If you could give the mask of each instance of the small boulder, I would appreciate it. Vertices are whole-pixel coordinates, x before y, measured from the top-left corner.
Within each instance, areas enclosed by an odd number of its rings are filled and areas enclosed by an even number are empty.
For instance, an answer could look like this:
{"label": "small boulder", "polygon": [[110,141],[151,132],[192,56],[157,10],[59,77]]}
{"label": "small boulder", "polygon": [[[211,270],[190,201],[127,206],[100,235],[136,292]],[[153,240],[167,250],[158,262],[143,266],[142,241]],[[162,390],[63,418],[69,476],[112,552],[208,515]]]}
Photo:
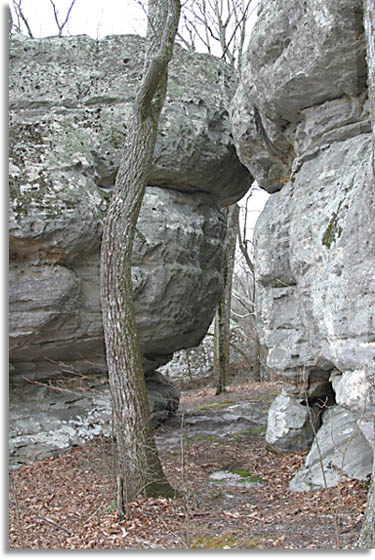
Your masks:
{"label": "small boulder", "polygon": [[314,409],[310,408],[306,405],[302,404],[301,400],[287,394],[283,391],[273,402],[269,410],[268,417],[266,437],[267,444],[279,450],[284,452],[300,450],[305,450],[309,448],[314,438],[314,431],[312,422],[317,423],[318,416]]}
{"label": "small boulder", "polygon": [[155,428],[175,414],[178,408],[180,400],[180,391],[158,371],[153,371],[145,377],[146,386],[153,428]]}

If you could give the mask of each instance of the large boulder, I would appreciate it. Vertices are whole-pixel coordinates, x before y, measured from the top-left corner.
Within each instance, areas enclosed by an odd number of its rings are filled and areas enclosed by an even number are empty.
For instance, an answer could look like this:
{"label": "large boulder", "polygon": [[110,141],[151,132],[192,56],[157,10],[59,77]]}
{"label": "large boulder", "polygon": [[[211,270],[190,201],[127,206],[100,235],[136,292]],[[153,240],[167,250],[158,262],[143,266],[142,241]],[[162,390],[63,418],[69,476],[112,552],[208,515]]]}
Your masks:
{"label": "large boulder", "polygon": [[[9,135],[13,168],[12,175],[21,173],[22,179],[16,183],[43,193],[49,183],[61,183],[66,195],[77,181],[86,187],[96,185],[106,189],[113,187],[123,148],[136,91],[143,68],[145,40],[135,35],[109,36],[98,41],[87,36],[55,37],[31,40],[17,34],[10,42],[9,62],[10,70],[10,126]],[[228,204],[239,199],[249,188],[249,173],[238,159],[230,132],[228,108],[236,86],[235,74],[230,66],[209,55],[192,54],[177,45],[169,69],[169,78],[167,96],[160,120],[159,130],[149,184],[176,189],[186,192],[205,192],[220,203]]]}
{"label": "large boulder", "polygon": [[[261,341],[268,349],[267,365],[283,377],[285,394],[297,400],[304,399],[312,406],[317,402],[332,402],[335,398],[358,421],[362,418],[364,440],[372,437],[371,417],[375,409],[365,382],[356,387],[365,406],[365,415],[353,405],[354,397],[344,396],[338,377],[347,380],[360,376],[369,381],[374,369],[375,343],[374,339],[375,319],[375,189],[373,169],[371,165],[372,133],[367,87],[366,38],[364,33],[362,3],[354,5],[348,0],[327,0],[317,3],[282,0],[276,4],[270,0],[261,0],[257,20],[251,37],[241,83],[232,102],[231,117],[234,138],[241,161],[246,165],[261,187],[272,193],[256,225],[255,242],[257,326]],[[285,437],[281,432],[279,441],[270,427],[273,445],[283,450]],[[274,402],[271,419],[285,413],[281,403]],[[358,457],[369,467],[362,446],[358,443]],[[305,428],[301,423],[301,438]]]}
{"label": "large boulder", "polygon": [[[179,192],[156,187],[147,189],[138,223],[135,241],[132,273],[137,322],[145,370],[152,370],[167,361],[176,350],[198,344],[207,331],[223,288],[223,267],[224,263],[223,240],[225,233],[225,218],[217,207],[197,194],[186,196]],[[65,264],[44,264],[38,261],[40,254],[32,252],[29,259],[12,259],[9,274],[10,320],[10,357],[16,372],[45,373],[59,362],[75,363],[79,369],[105,368],[102,320],[99,293],[99,250],[81,254],[81,258]]]}
{"label": "large boulder", "polygon": [[[144,39],[136,36],[113,36],[97,41],[86,36],[60,38],[30,39],[17,35],[11,38],[9,51],[10,115],[10,191],[9,214],[10,250],[10,357],[14,374],[42,376],[67,363],[79,370],[105,370],[103,334],[99,293],[99,259],[102,230],[121,155],[136,89],[143,67]],[[212,56],[192,54],[177,46],[171,66],[167,98],[162,114],[152,169],[136,231],[132,272],[137,321],[145,370],[149,372],[169,360],[174,351],[199,344],[210,323],[223,288],[225,217],[219,207],[237,201],[251,184],[251,176],[236,155],[228,121],[228,107],[236,86],[235,74],[231,68]]]}

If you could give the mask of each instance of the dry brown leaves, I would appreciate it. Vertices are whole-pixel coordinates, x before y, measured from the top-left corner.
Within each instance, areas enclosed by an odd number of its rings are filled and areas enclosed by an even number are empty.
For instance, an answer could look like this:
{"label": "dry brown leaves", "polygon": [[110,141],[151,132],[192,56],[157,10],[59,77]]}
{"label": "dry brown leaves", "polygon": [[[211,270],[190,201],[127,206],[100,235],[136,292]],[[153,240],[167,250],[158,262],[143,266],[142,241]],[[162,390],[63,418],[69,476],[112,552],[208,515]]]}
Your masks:
{"label": "dry brown leaves", "polygon": [[[31,466],[25,466],[10,474],[9,493],[9,545],[11,549],[230,549],[268,549],[351,548],[357,538],[366,503],[367,491],[360,482],[351,480],[341,484],[340,488],[300,494],[288,492],[288,483],[303,463],[306,453],[276,455],[264,447],[264,435],[255,435],[251,437],[247,434],[240,438],[228,439],[221,443],[214,441],[185,441],[182,460],[181,449],[163,451],[161,457],[165,472],[172,485],[184,492],[183,498],[173,499],[141,499],[130,504],[127,518],[119,523],[115,509],[110,441],[99,440]],[[222,487],[210,483],[209,476],[212,472],[233,466],[243,469],[263,479],[264,483],[250,488]],[[183,396],[182,405],[185,410],[193,409],[198,404],[211,402],[215,398],[213,389],[206,389]],[[275,388],[276,384],[255,384],[253,389],[246,384],[246,393],[251,395],[253,390],[261,394]],[[223,400],[244,398],[244,387],[234,387],[230,395],[222,396]]]}

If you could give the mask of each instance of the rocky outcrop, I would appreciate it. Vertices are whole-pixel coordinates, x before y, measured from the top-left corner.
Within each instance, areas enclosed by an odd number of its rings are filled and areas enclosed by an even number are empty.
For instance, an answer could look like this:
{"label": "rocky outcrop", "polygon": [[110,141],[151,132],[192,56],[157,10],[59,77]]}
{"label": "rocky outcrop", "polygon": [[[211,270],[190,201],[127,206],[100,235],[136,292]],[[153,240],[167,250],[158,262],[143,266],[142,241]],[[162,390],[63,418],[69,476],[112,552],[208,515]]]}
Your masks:
{"label": "rocky outcrop", "polygon": [[[10,357],[14,375],[45,376],[64,363],[78,370],[105,370],[103,335],[99,295],[99,258],[102,229],[124,142],[137,84],[143,67],[144,40],[136,36],[113,36],[97,41],[85,36],[31,40],[17,34],[11,39],[9,52],[10,112],[10,200],[9,204],[10,262]],[[225,218],[219,207],[239,199],[251,184],[251,176],[236,155],[228,120],[228,106],[236,85],[234,74],[229,66],[208,55],[192,55],[177,46],[171,65],[168,92],[161,120],[151,175],[137,227],[132,270],[137,321],[145,369],[148,373],[167,361],[176,350],[197,345],[206,333],[223,287]]]}
{"label": "rocky outcrop", "polygon": [[[10,383],[9,408],[9,465],[12,470],[24,464],[36,462],[69,449],[98,437],[112,438],[112,407],[110,391],[106,374],[83,376],[67,371],[50,382]],[[176,387],[156,371],[145,378],[152,425],[155,429],[168,418],[174,415],[179,405],[180,394]]]}
{"label": "rocky outcrop", "polygon": [[[261,186],[272,194],[256,225],[255,240],[258,329],[261,341],[268,349],[268,365],[283,378],[285,394],[294,402],[289,408],[275,401],[270,411],[268,433],[274,447],[295,449],[296,435],[295,426],[289,417],[294,409],[307,404],[320,406],[323,423],[318,435],[325,454],[325,464],[336,464],[332,443],[328,441],[329,434],[348,426],[340,446],[344,449],[353,427],[361,441],[354,444],[353,437],[348,455],[361,457],[358,468],[344,465],[344,475],[362,478],[371,472],[373,433],[371,426],[374,404],[370,397],[374,393],[375,323],[375,194],[374,175],[370,160],[372,131],[367,88],[366,37],[364,31],[362,6],[345,0],[328,0],[318,3],[283,0],[276,3],[262,0],[250,43],[243,78],[232,104],[231,118],[234,138],[240,158]],[[310,476],[316,453],[312,448],[304,472],[292,486],[304,489],[324,484],[321,477]],[[307,448],[312,444],[313,432],[306,438],[305,424],[301,421],[300,434]],[[342,399],[342,390],[352,379],[356,380],[348,394]],[[356,392],[360,391],[361,411],[352,403]]]}
{"label": "rocky outcrop", "polygon": [[[372,147],[372,166],[375,171],[375,4],[370,0],[365,0],[364,4],[365,8],[364,18],[367,43],[368,79],[369,94],[373,136]],[[371,483],[369,488],[367,506],[364,519],[362,524],[360,537],[357,543],[358,548],[371,549],[375,548],[375,444],[373,447],[374,454],[373,463],[373,467]],[[375,414],[374,412],[373,423],[373,428],[375,433]]]}
{"label": "rocky outcrop", "polygon": [[365,481],[371,472],[372,458],[373,453],[371,448],[358,427],[358,417],[350,411],[339,406],[335,406],[323,415],[323,423],[317,435],[317,439],[306,458],[305,464],[292,479],[289,486],[290,490],[299,492],[313,490],[322,486],[322,469],[324,469],[324,487],[334,487],[347,478],[356,478]]}

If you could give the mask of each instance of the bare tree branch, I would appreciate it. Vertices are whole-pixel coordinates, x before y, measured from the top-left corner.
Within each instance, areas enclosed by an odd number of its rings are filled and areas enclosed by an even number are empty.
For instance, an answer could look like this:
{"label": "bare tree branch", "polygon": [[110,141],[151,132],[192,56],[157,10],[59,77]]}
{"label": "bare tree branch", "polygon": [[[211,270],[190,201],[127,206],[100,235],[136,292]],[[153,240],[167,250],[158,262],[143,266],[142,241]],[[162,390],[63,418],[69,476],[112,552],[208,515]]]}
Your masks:
{"label": "bare tree branch", "polygon": [[34,37],[27,19],[23,12],[22,5],[22,0],[17,1],[13,0],[13,7],[17,17],[18,23],[19,24],[15,27],[18,32],[22,32],[22,30],[21,21],[22,21],[26,28],[29,36],[30,38],[34,38]]}
{"label": "bare tree branch", "polygon": [[217,55],[229,63],[240,73],[248,20],[250,12],[249,8],[252,0],[190,0],[184,5],[181,30],[179,34],[181,43],[189,46],[193,43],[201,43],[208,53],[217,53],[218,47],[222,51]]}
{"label": "bare tree branch", "polygon": [[62,36],[63,30],[69,20],[71,12],[76,1],[77,0],[72,0],[72,1],[67,12],[64,22],[60,25],[58,14],[59,16],[59,13],[56,7],[54,0],[49,0],[51,5],[52,5],[55,19],[59,31],[58,36],[60,37]]}

